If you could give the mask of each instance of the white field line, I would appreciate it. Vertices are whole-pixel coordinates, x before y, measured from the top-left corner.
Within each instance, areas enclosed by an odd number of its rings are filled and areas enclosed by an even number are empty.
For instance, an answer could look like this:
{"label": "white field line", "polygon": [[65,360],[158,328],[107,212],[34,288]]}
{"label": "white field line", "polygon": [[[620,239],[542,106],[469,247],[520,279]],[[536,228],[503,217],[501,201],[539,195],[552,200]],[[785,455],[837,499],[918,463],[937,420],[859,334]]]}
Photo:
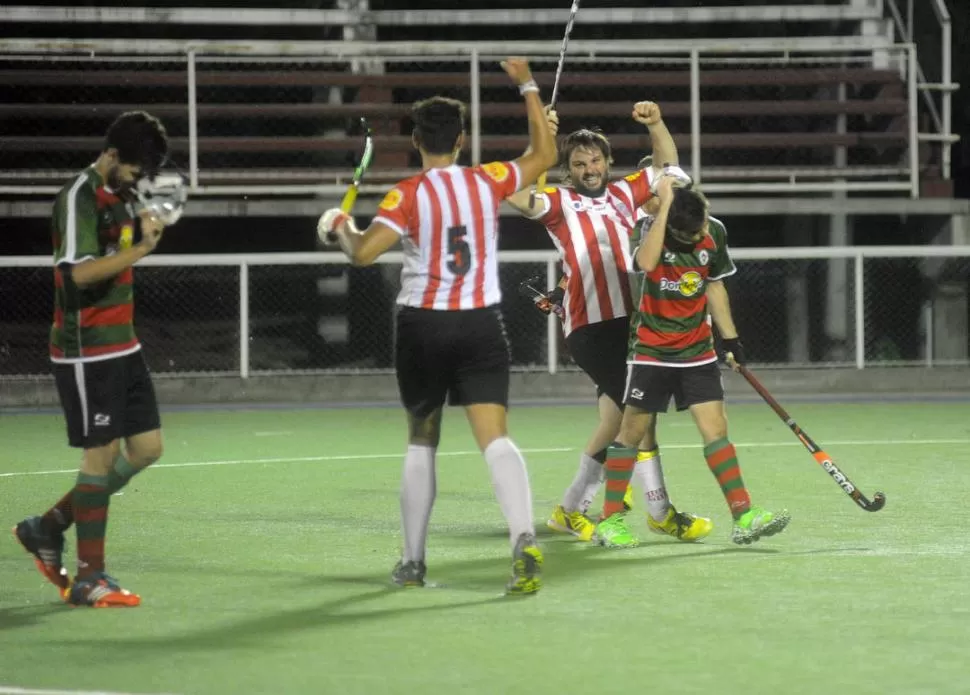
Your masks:
{"label": "white field line", "polygon": [[[400,459],[402,452],[380,454],[325,455],[321,456],[238,459],[153,464],[152,469],[216,466],[251,464],[316,462],[385,459]],[[881,439],[879,440],[836,440],[824,442],[824,447],[828,449],[839,446],[924,446],[941,445],[946,446],[970,444],[970,439]],[[740,442],[734,444],[739,449],[754,448],[801,447],[801,443],[795,440],[784,442]],[[24,471],[0,473],[0,478],[77,473],[77,468],[40,471]],[[568,453],[578,450],[572,447],[556,447],[554,448],[534,448],[520,450],[525,454]],[[466,450],[464,451],[442,452],[437,453],[437,457],[450,457],[480,455],[479,450]],[[699,449],[703,446],[699,444],[661,444],[661,450],[682,449]]]}
{"label": "white field line", "polygon": [[[31,689],[0,685],[0,695],[140,695],[140,694],[121,692],[95,691],[67,690],[53,689]],[[165,694],[155,694],[159,695]]]}

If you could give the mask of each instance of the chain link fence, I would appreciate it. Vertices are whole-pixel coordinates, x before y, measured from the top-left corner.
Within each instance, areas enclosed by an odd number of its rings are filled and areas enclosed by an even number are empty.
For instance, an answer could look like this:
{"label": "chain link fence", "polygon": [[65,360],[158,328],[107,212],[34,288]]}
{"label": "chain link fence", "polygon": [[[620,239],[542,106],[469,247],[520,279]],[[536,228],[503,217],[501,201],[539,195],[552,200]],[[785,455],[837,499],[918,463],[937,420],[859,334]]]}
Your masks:
{"label": "chain link fence", "polygon": [[[149,258],[153,264],[135,269],[136,328],[153,371],[160,374],[238,374],[243,371],[241,299],[245,301],[248,342],[245,367],[248,373],[359,373],[393,370],[395,300],[399,287],[400,263],[384,263],[367,268],[352,268],[340,262],[259,264],[258,256],[250,256],[244,272],[241,265],[180,265],[179,256]],[[970,256],[918,258],[923,247],[914,247],[912,257],[863,259],[861,288],[857,286],[856,258],[816,259],[746,259],[740,249],[737,274],[727,280],[735,318],[752,362],[781,366],[857,366],[858,298],[861,293],[864,364],[968,364]],[[53,273],[44,261],[16,261],[0,258],[0,377],[48,374],[47,343],[53,304]],[[546,277],[549,256],[539,252],[500,263],[502,303],[515,369],[536,371],[549,369],[548,320],[516,291],[521,280],[537,275]],[[557,326],[554,361],[561,368],[572,368]],[[247,279],[245,293],[241,292],[241,276]]]}

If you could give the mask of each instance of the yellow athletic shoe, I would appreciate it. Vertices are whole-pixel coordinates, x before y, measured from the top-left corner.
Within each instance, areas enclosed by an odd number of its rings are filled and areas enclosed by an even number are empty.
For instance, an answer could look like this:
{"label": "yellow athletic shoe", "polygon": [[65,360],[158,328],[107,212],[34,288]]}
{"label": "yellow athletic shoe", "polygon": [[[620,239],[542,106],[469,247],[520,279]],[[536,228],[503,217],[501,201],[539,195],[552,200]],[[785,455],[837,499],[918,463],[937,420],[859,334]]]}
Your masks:
{"label": "yellow athletic shoe", "polygon": [[591,541],[596,528],[596,524],[579,511],[573,512],[566,512],[562,505],[558,505],[555,509],[551,517],[547,522],[548,527],[556,531],[573,535],[583,541]]}
{"label": "yellow athletic shoe", "polygon": [[679,512],[671,505],[666,517],[663,522],[657,522],[648,513],[647,518],[649,530],[655,533],[668,535],[685,542],[692,542],[700,540],[709,535],[713,529],[713,524],[710,519]]}
{"label": "yellow athletic shoe", "polygon": [[628,483],[628,485],[624,494],[623,501],[624,511],[631,511],[633,508],[633,487],[632,483]]}

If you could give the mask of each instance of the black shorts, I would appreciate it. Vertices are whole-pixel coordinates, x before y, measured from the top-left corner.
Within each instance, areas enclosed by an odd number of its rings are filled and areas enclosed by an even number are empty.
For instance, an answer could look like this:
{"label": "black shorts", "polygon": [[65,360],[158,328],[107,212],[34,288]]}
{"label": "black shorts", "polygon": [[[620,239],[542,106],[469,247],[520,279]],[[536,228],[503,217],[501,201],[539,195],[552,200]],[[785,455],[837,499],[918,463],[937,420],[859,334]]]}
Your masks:
{"label": "black shorts", "polygon": [[622,409],[626,379],[626,364],[630,330],[629,316],[585,325],[573,331],[566,339],[566,343],[573,360],[596,384],[598,396],[606,395]]}
{"label": "black shorts", "polygon": [[686,367],[671,367],[652,364],[629,364],[624,403],[650,413],[666,413],[672,395],[678,411],[686,410],[693,405],[713,401],[723,401],[724,395],[721,371],[716,361],[698,366]]}
{"label": "black shorts", "polygon": [[510,350],[501,313],[497,307],[459,311],[440,311],[401,307],[397,317],[396,372],[402,403],[409,412],[423,418],[444,405],[446,397],[450,405],[466,405],[492,403],[507,407],[510,377]]}
{"label": "black shorts", "polygon": [[153,384],[141,350],[124,356],[86,363],[54,363],[54,376],[67,426],[69,446],[87,449],[103,446],[116,440],[159,429],[161,425]]}

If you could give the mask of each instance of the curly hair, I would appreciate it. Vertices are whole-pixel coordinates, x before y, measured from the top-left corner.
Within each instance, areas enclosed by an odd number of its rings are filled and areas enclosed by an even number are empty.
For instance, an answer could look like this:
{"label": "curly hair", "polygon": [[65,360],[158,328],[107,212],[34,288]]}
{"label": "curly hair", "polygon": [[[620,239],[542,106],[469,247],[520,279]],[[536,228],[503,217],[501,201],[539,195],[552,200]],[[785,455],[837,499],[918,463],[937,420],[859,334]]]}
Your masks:
{"label": "curly hair", "polygon": [[417,102],[412,106],[411,117],[414,124],[413,135],[419,146],[431,155],[444,155],[453,153],[459,137],[464,131],[467,108],[463,102],[445,97],[436,96]]}

